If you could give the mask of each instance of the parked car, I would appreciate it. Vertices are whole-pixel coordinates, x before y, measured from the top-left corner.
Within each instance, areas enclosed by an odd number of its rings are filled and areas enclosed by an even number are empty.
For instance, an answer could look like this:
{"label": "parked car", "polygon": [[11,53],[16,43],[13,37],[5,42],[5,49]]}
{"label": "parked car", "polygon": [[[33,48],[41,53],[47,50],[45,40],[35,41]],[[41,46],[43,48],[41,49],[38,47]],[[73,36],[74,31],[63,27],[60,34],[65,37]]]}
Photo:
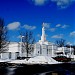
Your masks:
{"label": "parked car", "polygon": [[55,56],[57,57],[52,57],[57,61],[63,62],[67,62],[71,61],[71,58],[67,58],[66,56]]}

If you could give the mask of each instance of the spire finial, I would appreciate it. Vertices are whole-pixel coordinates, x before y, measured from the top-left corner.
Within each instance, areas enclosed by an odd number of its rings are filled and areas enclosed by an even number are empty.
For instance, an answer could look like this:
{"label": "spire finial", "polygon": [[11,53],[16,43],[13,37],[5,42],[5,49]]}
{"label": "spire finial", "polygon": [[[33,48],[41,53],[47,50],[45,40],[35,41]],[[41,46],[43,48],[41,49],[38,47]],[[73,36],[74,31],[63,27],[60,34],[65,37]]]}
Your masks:
{"label": "spire finial", "polygon": [[42,27],[44,27],[44,23],[43,21]]}

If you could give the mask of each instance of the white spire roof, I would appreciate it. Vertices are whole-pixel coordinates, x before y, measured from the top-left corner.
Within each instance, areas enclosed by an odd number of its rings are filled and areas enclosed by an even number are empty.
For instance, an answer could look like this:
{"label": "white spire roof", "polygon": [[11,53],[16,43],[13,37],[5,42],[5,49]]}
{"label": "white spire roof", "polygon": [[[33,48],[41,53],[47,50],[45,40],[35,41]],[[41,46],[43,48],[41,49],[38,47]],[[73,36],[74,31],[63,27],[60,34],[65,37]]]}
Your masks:
{"label": "white spire roof", "polygon": [[43,21],[42,27],[43,25],[42,30],[41,42],[42,40],[43,42],[46,41],[46,37],[45,32],[44,23]]}

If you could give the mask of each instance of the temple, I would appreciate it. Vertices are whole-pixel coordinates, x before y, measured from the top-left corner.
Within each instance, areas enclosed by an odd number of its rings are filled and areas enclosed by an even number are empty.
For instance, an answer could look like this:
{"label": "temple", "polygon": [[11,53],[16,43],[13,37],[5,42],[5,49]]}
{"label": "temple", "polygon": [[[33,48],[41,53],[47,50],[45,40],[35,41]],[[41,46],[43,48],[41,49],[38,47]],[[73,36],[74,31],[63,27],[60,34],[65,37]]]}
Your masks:
{"label": "temple", "polygon": [[53,57],[54,55],[54,51],[57,50],[57,46],[53,43],[49,42],[46,40],[45,27],[44,22],[42,25],[42,31],[41,40],[38,40],[40,41],[36,43],[34,49],[34,55],[38,55],[51,56]]}
{"label": "temple", "polygon": [[[40,40],[31,46],[31,48],[30,48],[32,52],[30,53],[28,53],[28,57],[42,56],[46,56],[55,57],[59,55],[67,56],[68,57],[72,57],[70,58],[74,57],[74,49],[70,47],[70,48],[65,47],[63,46],[64,47],[59,47],[55,44],[51,42],[47,41],[46,37],[45,28],[45,23],[43,23],[42,26],[42,32]],[[7,60],[12,59],[14,60],[18,58],[16,57],[26,57],[27,55],[25,48],[24,49],[25,45],[24,47],[23,44],[22,40],[23,36],[21,37],[21,41],[17,43],[18,42],[10,42],[8,46],[7,47],[7,51],[6,51],[2,53],[0,53],[0,59],[4,60],[9,59]]]}

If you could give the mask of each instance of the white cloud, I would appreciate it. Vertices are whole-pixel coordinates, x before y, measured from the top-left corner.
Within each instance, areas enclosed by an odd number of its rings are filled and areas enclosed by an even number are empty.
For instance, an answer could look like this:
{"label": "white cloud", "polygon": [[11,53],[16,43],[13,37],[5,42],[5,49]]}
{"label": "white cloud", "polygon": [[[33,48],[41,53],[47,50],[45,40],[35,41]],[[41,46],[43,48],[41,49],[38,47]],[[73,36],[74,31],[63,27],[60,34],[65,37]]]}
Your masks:
{"label": "white cloud", "polygon": [[47,33],[45,36],[48,37]]}
{"label": "white cloud", "polygon": [[43,5],[45,2],[45,0],[34,0],[36,6],[37,5]]}
{"label": "white cloud", "polygon": [[50,23],[43,23],[43,25],[45,28],[49,28],[50,27]]}
{"label": "white cloud", "polygon": [[29,2],[33,2],[34,4],[39,6],[44,5],[50,2],[50,1],[55,2],[57,6],[61,8],[65,8],[72,4],[74,1],[75,3],[75,0],[28,0]]}
{"label": "white cloud", "polygon": [[9,24],[8,23],[7,28],[10,30],[14,30],[19,28],[20,24],[20,22],[13,22]]}
{"label": "white cloud", "polygon": [[37,37],[41,37],[41,35],[39,34],[37,34]]}
{"label": "white cloud", "polygon": [[40,5],[38,6],[46,4],[49,0],[32,0],[35,5]]}
{"label": "white cloud", "polygon": [[62,24],[57,24],[56,27],[60,27],[61,25]]}
{"label": "white cloud", "polygon": [[49,30],[52,32],[53,32],[57,29],[55,28],[50,28]]}
{"label": "white cloud", "polygon": [[70,27],[68,25],[64,25],[60,28],[66,29],[64,28]]}
{"label": "white cloud", "polygon": [[21,35],[20,35],[18,36],[17,37],[17,38],[21,38]]}
{"label": "white cloud", "polygon": [[75,31],[74,31],[70,33],[70,36],[75,36]]}
{"label": "white cloud", "polygon": [[67,45],[72,45],[72,43],[71,42],[67,42]]}
{"label": "white cloud", "polygon": [[24,25],[23,27],[28,30],[32,30],[36,29],[36,26]]}
{"label": "white cloud", "polygon": [[63,34],[58,34],[60,35],[54,35],[50,38],[62,38],[63,36]]}
{"label": "white cloud", "polygon": [[74,3],[74,0],[52,0],[50,1],[56,2],[57,6],[59,6],[61,8],[65,8],[69,6],[73,1]]}

